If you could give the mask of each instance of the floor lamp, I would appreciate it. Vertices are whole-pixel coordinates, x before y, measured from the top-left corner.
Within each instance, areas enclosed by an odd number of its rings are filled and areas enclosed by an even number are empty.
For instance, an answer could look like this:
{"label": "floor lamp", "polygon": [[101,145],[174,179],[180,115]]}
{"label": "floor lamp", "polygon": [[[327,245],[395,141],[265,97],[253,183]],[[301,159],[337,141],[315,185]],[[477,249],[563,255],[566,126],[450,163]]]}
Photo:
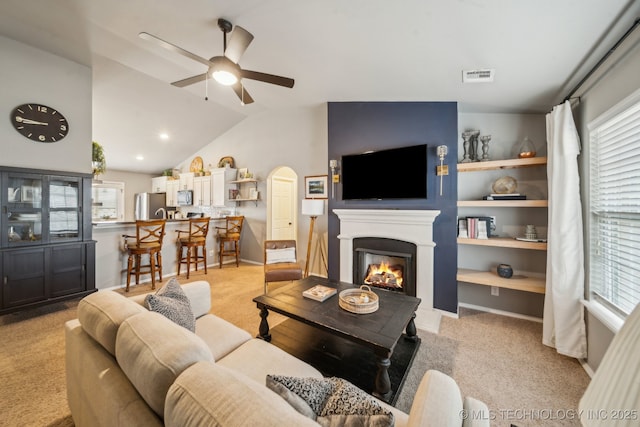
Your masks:
{"label": "floor lamp", "polygon": [[324,215],[324,201],[320,199],[302,199],[302,214],[310,217],[310,225],[308,243],[304,276],[306,278],[309,274],[309,267],[311,251],[313,232],[315,221],[318,216]]}

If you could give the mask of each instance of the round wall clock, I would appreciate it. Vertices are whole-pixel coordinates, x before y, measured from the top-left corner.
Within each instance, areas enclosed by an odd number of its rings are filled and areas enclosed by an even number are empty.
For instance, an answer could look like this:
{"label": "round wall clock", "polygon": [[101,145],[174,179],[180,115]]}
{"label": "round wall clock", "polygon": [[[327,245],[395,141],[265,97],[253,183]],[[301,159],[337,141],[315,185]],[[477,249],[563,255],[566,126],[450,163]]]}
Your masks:
{"label": "round wall clock", "polygon": [[25,137],[37,142],[48,143],[53,143],[58,141],[65,137],[70,129],[67,120],[60,112],[53,108],[39,104],[30,103],[15,107],[11,113],[11,121],[15,129]]}

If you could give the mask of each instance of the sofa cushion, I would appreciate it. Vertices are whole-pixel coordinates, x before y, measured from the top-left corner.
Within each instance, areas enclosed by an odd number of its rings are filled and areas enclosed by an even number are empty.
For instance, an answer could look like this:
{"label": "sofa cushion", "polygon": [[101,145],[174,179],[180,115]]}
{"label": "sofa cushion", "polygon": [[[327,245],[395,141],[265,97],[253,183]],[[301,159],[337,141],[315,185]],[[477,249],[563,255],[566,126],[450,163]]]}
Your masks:
{"label": "sofa cushion", "polygon": [[[189,299],[194,316],[198,318],[208,313],[211,309],[211,288],[208,281],[199,280],[181,285],[182,289]],[[139,304],[144,306],[144,301],[147,295],[148,294],[139,294],[128,298]]]}
{"label": "sofa cushion", "polygon": [[190,302],[176,278],[172,278],[154,294],[148,294],[145,299],[145,306],[150,310],[161,314],[177,324],[195,333],[195,317],[191,308]]}
{"label": "sofa cushion", "polygon": [[210,349],[216,361],[221,359],[244,343],[252,339],[252,336],[246,331],[215,315],[208,314],[196,320],[196,335],[203,339]]}
{"label": "sofa cushion", "polygon": [[160,417],[163,413],[165,397],[170,386],[183,371],[194,363],[201,361],[213,362],[213,357],[208,347],[201,338],[157,313],[153,312],[146,312],[131,317],[124,321],[118,331],[116,342],[116,358],[121,368],[134,386],[147,403]]}
{"label": "sofa cushion", "polygon": [[302,414],[316,420],[320,425],[333,427],[344,426],[363,426],[392,427],[394,423],[394,414],[382,407],[377,400],[349,382],[340,378],[304,378],[267,375],[266,384],[268,388],[276,392]]}
{"label": "sofa cushion", "polygon": [[165,426],[227,426],[231,427],[258,426],[265,427],[296,426],[318,426],[315,422],[297,412],[277,395],[262,385],[217,364],[200,362],[193,365],[182,373],[170,388],[166,400],[164,418]]}
{"label": "sofa cushion", "polygon": [[437,370],[429,370],[424,375],[414,397],[409,417],[408,426],[412,427],[416,426],[431,425],[445,427],[459,427],[462,423],[461,415],[463,410],[463,403],[459,387],[453,378]]}
{"label": "sofa cushion", "polygon": [[128,318],[134,315],[147,311],[145,308],[135,303],[122,295],[112,291],[99,291],[91,294],[82,299],[78,305],[78,318],[84,330],[106,350],[115,357],[116,337],[118,329],[122,323]]}
{"label": "sofa cushion", "polygon": [[298,359],[275,346],[261,339],[253,338],[243,344],[223,358],[215,363],[242,373],[257,382],[263,387],[265,379],[267,374],[305,377],[311,377],[322,378],[322,374],[310,365]]}

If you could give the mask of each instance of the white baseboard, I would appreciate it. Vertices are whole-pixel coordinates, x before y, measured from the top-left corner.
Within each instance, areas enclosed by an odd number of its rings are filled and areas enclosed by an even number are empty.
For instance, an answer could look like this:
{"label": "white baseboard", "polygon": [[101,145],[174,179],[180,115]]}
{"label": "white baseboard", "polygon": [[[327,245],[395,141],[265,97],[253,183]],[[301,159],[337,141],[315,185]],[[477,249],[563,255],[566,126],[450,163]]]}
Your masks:
{"label": "white baseboard", "polygon": [[484,312],[510,317],[516,318],[542,323],[542,318],[515,313],[507,311],[500,310],[477,305],[465,303],[459,303],[458,306]]}

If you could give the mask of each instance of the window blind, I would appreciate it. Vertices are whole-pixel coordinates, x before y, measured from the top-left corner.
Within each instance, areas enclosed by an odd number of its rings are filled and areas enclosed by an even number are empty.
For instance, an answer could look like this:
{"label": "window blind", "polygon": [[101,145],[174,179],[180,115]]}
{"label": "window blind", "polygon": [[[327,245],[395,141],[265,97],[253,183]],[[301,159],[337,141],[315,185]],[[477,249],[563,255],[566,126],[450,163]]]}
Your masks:
{"label": "window blind", "polygon": [[636,92],[631,100],[627,99],[622,104],[595,121],[590,127],[590,274],[589,288],[591,296],[604,304],[618,314],[624,316],[628,315],[640,301],[640,92]]}

